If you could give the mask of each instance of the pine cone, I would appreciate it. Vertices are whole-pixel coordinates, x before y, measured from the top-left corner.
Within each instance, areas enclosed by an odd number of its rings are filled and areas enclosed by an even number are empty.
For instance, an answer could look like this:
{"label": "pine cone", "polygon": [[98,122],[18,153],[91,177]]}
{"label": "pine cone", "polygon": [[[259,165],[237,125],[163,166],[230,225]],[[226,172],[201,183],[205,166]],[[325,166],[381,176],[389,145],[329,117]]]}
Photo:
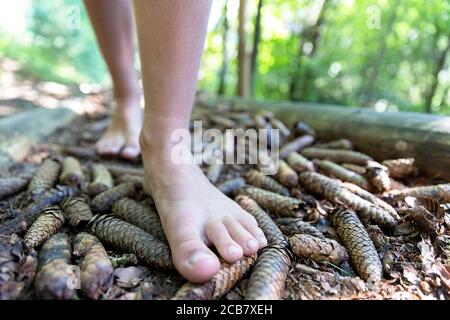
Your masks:
{"label": "pine cone", "polygon": [[277,181],[270,177],[256,170],[249,170],[246,175],[246,179],[249,184],[259,188],[263,189],[280,194],[285,196],[289,196],[289,190],[281,185]]}
{"label": "pine cone", "polygon": [[296,152],[291,152],[288,156],[286,160],[290,167],[296,171],[298,172],[309,171],[315,171],[315,168],[313,162],[312,162],[300,154]]}
{"label": "pine cone", "polygon": [[442,184],[426,186],[408,188],[400,190],[395,190],[387,193],[385,197],[391,197],[395,198],[402,199],[408,196],[417,197],[428,197],[433,199],[441,203],[446,203],[450,202],[450,183],[445,183],[447,184]]}
{"label": "pine cone", "polygon": [[400,179],[405,178],[415,173],[417,170],[415,166],[415,159],[413,158],[405,158],[403,159],[398,159],[386,160],[382,162],[382,165],[386,166],[388,168],[389,174],[392,178],[398,178]]}
{"label": "pine cone", "polygon": [[62,184],[72,186],[80,186],[82,181],[83,181],[83,174],[80,163],[79,162],[76,158],[72,157],[69,156],[64,159],[62,166],[62,171],[59,179]]}
{"label": "pine cone", "polygon": [[315,227],[310,223],[304,221],[300,218],[279,218],[276,222],[280,229],[285,235],[290,236],[297,234],[307,234],[319,238],[326,238],[321,231]]}
{"label": "pine cone", "polygon": [[256,255],[248,257],[244,256],[242,259],[233,264],[230,264],[222,261],[220,270],[213,278],[206,282],[201,284],[192,283],[188,282],[181,286],[176,293],[173,300],[206,300],[219,299],[231,290],[247,273],[253,266],[256,260]]}
{"label": "pine cone", "polygon": [[371,220],[377,224],[390,228],[396,225],[396,221],[391,214],[353,193],[347,189],[340,183],[325,176],[314,172],[302,172],[299,177],[301,183],[308,191],[319,194],[329,201],[338,204],[343,203],[358,212],[363,219]]}
{"label": "pine cone", "polygon": [[117,217],[136,226],[149,233],[153,235],[163,242],[167,242],[165,235],[158,213],[149,205],[145,203],[140,203],[133,200],[129,198],[124,198],[115,202],[112,208],[112,214]]}
{"label": "pine cone", "polygon": [[134,194],[135,190],[134,184],[128,182],[116,186],[103,192],[99,194],[93,199],[91,203],[91,207],[94,212],[105,213],[109,211],[114,203],[119,200],[125,197],[128,197]]}
{"label": "pine cone", "polygon": [[169,247],[152,235],[137,227],[131,224],[109,215],[95,215],[91,220],[87,226],[88,230],[103,242],[123,252],[135,254],[141,260],[152,266],[160,267],[166,269],[172,269],[173,265],[171,257],[171,253]]}
{"label": "pine cone", "polygon": [[319,238],[305,234],[297,234],[290,237],[289,240],[293,252],[299,257],[309,259],[320,262],[329,262],[338,265],[348,260],[348,255],[346,249],[337,242],[333,240],[324,238]]}
{"label": "pine cone", "polygon": [[35,248],[41,245],[50,237],[58,231],[64,223],[65,220],[62,212],[58,206],[52,206],[43,210],[41,214],[31,226],[27,232],[24,237],[24,244],[29,248]]}
{"label": "pine cone", "polygon": [[282,299],[285,285],[286,278],[289,272],[291,264],[291,259],[285,247],[281,247],[275,244],[264,248],[260,254],[257,260],[245,291],[244,299],[251,300],[277,300]]}
{"label": "pine cone", "polygon": [[262,230],[266,237],[269,244],[275,244],[281,247],[287,247],[287,241],[284,235],[266,212],[252,199],[243,195],[241,195],[236,197],[235,201],[246,211],[254,216],[257,221],[259,226]]}
{"label": "pine cone", "polygon": [[79,225],[84,226],[93,216],[92,212],[89,206],[86,201],[83,197],[75,197],[73,198],[68,198],[64,199],[61,203],[61,207],[68,221],[70,226],[77,228]]}
{"label": "pine cone", "polygon": [[301,136],[285,144],[281,147],[280,152],[279,154],[281,159],[282,159],[286,158],[289,154],[293,152],[297,152],[303,148],[304,148],[310,145],[314,142],[314,136],[306,134],[306,135]]}
{"label": "pine cone", "polygon": [[21,177],[8,177],[6,178],[0,178],[0,200],[4,198],[6,198],[13,195],[26,188],[28,184],[30,179],[29,178]]}
{"label": "pine cone", "polygon": [[111,288],[113,281],[113,268],[106,251],[103,246],[97,238],[87,233],[84,232],[77,234],[73,242],[74,250],[73,254],[81,258],[79,264],[81,272],[80,274],[81,286],[82,292],[88,297],[92,299],[99,299],[101,295]]}
{"label": "pine cone", "polygon": [[366,178],[345,168],[342,166],[328,160],[320,160],[317,161],[319,169],[324,172],[329,176],[332,176],[341,180],[350,182],[358,186],[367,190],[371,188]]}
{"label": "pine cone", "polygon": [[38,271],[35,279],[34,286],[36,295],[39,299],[54,300],[67,300],[76,298],[76,280],[74,272],[73,274],[74,268],[70,263],[71,259],[71,249],[68,237],[66,234],[59,233],[54,235],[43,245],[39,255]]}
{"label": "pine cone", "polygon": [[331,215],[331,220],[342,242],[347,249],[348,250],[351,262],[362,279],[377,281],[382,278],[383,268],[379,257],[374,245],[369,236],[366,230],[354,212],[349,210],[341,209],[337,209]]}
{"label": "pine cone", "polygon": [[353,150],[353,145],[351,141],[347,139],[339,139],[337,140],[325,143],[316,144],[313,146],[319,148],[334,149],[338,149]]}
{"label": "pine cone", "polygon": [[240,177],[236,177],[238,178],[231,179],[224,182],[216,186],[223,193],[228,196],[234,196],[235,192],[235,191],[239,189],[245,185],[245,180]]}
{"label": "pine cone", "polygon": [[298,177],[296,172],[283,160],[279,160],[279,164],[278,171],[276,175],[277,180],[284,186],[290,188],[295,187],[298,183]]}
{"label": "pine cone", "polygon": [[113,187],[114,183],[113,184],[113,179],[109,171],[104,165],[100,164],[94,164],[91,169],[92,171],[92,181],[88,187],[88,192],[90,196],[95,196]]}
{"label": "pine cone", "polygon": [[32,198],[36,199],[45,192],[51,189],[54,185],[58,178],[58,175],[61,167],[59,163],[51,159],[44,160],[39,168],[31,179],[28,186],[28,190]]}
{"label": "pine cone", "polygon": [[303,210],[305,209],[305,203],[301,200],[289,197],[284,196],[271,192],[261,189],[253,187],[245,187],[238,190],[237,193],[239,195],[245,195],[251,198],[257,202],[262,208],[267,209],[270,213],[281,216],[288,217],[294,217],[304,214]]}
{"label": "pine cone", "polygon": [[391,187],[391,181],[389,175],[388,168],[374,161],[369,161],[367,165],[367,176],[377,192],[381,192],[388,191]]}
{"label": "pine cone", "polygon": [[302,150],[301,154],[310,159],[314,159],[315,158],[320,159],[324,159],[335,162],[340,163],[348,163],[366,165],[368,161],[373,159],[369,156],[359,152],[348,150],[342,150],[328,149],[313,147],[309,147]]}

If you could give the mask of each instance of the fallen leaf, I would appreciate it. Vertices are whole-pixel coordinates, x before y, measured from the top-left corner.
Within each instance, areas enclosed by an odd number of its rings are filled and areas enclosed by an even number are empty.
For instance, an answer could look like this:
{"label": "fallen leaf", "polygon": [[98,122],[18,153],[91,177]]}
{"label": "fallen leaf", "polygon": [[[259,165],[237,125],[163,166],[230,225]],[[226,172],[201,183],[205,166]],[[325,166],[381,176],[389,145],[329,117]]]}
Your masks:
{"label": "fallen leaf", "polygon": [[420,278],[418,277],[418,273],[413,267],[409,266],[405,266],[404,268],[403,266],[403,277],[409,282],[416,285],[420,283]]}

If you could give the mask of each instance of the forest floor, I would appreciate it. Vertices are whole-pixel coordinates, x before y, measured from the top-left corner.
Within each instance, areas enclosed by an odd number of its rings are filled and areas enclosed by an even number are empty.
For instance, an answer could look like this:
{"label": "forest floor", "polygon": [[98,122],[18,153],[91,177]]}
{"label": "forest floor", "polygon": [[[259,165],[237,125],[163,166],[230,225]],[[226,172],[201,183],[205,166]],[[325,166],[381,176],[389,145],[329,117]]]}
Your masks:
{"label": "forest floor", "polygon": [[[436,219],[438,224],[436,233],[428,231],[406,213],[394,228],[381,231],[382,245],[375,243],[383,269],[383,278],[374,284],[361,279],[350,260],[338,264],[311,256],[294,255],[285,282],[285,288],[281,295],[282,299],[448,299],[450,292],[449,242],[450,216],[448,204],[440,203],[440,209],[445,215]],[[61,101],[66,101],[78,114],[66,125],[57,129],[49,135],[32,144],[17,162],[4,167],[0,172],[0,178],[19,176],[25,171],[36,172],[43,159],[51,158],[61,162],[69,155],[76,157],[82,165],[84,176],[89,177],[91,164],[101,163],[109,167],[133,168],[136,174],[142,170],[141,158],[130,162],[119,158],[108,158],[96,156],[94,145],[110,123],[112,92],[100,90],[97,86],[85,85],[78,88],[47,82],[32,82],[18,78],[9,79],[0,99],[0,118],[13,116],[39,108],[58,108]],[[101,295],[100,299],[171,299],[185,281],[176,271],[161,271],[142,262],[131,261],[120,266],[115,266],[112,286]],[[15,235],[0,235],[0,299],[33,299],[37,297],[35,279],[39,249],[29,251],[23,243],[24,230]],[[327,239],[334,240],[342,244],[340,237],[330,222],[329,215],[339,204],[326,200],[322,196],[308,192],[300,184],[289,188],[289,196],[309,203],[299,217],[313,227]],[[238,125],[241,119],[254,119],[244,110],[235,110],[229,106],[220,105],[203,107],[201,94],[193,118],[203,119],[211,125],[224,126],[227,122],[215,117],[219,112],[231,119],[231,124]],[[25,189],[0,200],[0,227],[20,215],[31,202],[29,192]],[[232,164],[221,167],[219,177],[213,182],[217,185],[239,176],[244,176],[256,166]],[[392,189],[436,184],[446,182],[434,177],[425,177],[415,174],[397,180]],[[243,298],[252,273],[248,272],[223,298],[234,300]],[[59,231],[73,237],[78,231],[64,223]],[[105,244],[109,257],[119,257],[123,254]],[[148,197],[139,189],[132,197],[137,201],[143,201]],[[392,202],[395,209],[403,209],[407,205],[402,201]],[[82,292],[78,292],[73,298],[86,298]],[[75,266],[80,260],[73,256],[71,261]],[[204,172],[208,173],[209,167],[203,164]],[[116,182],[120,175],[113,172]],[[321,143],[319,135],[315,143]],[[272,215],[275,222],[279,217]],[[12,71],[9,77],[16,77]],[[377,194],[381,200],[383,194]],[[83,183],[88,184],[88,178]]]}

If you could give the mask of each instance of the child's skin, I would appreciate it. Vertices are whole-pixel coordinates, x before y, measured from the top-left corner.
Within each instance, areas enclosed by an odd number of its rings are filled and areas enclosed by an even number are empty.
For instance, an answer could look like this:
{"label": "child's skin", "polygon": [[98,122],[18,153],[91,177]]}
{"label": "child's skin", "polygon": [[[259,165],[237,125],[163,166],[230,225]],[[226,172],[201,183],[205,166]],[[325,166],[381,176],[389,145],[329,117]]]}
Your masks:
{"label": "child's skin", "polygon": [[207,0],[135,0],[134,5],[140,49],[144,94],[146,105],[142,121],[142,112],[139,106],[140,92],[134,67],[133,51],[134,44],[133,37],[132,6],[130,0],[84,0],[102,52],[112,77],[116,103],[116,110],[110,127],[97,144],[98,153],[116,154],[126,158],[133,158],[141,153],[145,171],[145,188],[154,198],[172,253],[175,267],[187,279],[194,282],[203,282],[214,276],[219,269],[219,259],[208,246],[214,246],[222,258],[229,262],[235,262],[243,256],[255,253],[267,243],[263,233],[252,216],[224,195],[209,182],[196,164],[174,164],[170,157],[173,144],[170,136],[175,129],[188,129],[200,61],[204,43],[211,1]]}

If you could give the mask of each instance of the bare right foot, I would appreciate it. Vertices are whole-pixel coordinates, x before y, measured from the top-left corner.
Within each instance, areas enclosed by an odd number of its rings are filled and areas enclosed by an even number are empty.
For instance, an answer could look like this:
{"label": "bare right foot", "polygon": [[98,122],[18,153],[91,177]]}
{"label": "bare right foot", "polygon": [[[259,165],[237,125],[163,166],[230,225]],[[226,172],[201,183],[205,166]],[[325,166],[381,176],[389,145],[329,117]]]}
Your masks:
{"label": "bare right foot", "polygon": [[144,162],[145,176],[144,188],[152,195],[161,218],[162,224],[171,248],[174,265],[180,274],[190,281],[195,282],[204,282],[213,277],[218,271],[220,266],[218,256],[207,246],[214,246],[222,258],[228,262],[232,263],[238,260],[244,255],[252,255],[267,244],[267,240],[258,225],[254,217],[245,211],[236,203],[224,195],[210,183],[196,164],[174,164],[169,158],[165,159],[155,156],[161,148],[152,146],[141,138],[142,156]]}
{"label": "bare right foot", "polygon": [[139,136],[142,125],[143,117],[143,111],[140,105],[140,97],[129,99],[116,99],[116,109],[112,117],[112,120],[107,130],[97,143],[96,148],[98,153],[104,155],[116,155],[120,154],[123,158],[130,159],[138,157],[140,153]]}

